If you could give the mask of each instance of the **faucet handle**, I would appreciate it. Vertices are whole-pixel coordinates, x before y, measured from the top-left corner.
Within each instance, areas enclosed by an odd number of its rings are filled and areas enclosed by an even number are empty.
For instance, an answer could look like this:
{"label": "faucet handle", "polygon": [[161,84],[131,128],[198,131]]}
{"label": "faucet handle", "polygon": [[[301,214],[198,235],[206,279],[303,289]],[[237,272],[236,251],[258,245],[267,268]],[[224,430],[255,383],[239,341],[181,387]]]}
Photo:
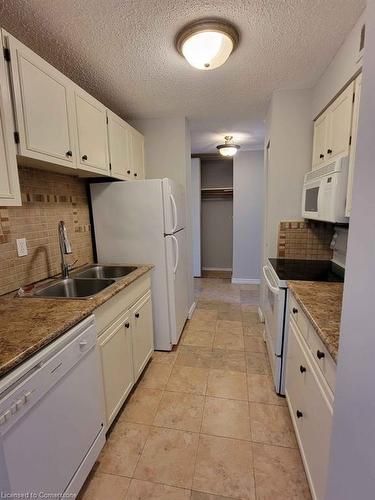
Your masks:
{"label": "faucet handle", "polygon": [[71,270],[75,265],[76,264],[78,263],[79,259],[76,259],[73,263],[68,265],[68,269]]}

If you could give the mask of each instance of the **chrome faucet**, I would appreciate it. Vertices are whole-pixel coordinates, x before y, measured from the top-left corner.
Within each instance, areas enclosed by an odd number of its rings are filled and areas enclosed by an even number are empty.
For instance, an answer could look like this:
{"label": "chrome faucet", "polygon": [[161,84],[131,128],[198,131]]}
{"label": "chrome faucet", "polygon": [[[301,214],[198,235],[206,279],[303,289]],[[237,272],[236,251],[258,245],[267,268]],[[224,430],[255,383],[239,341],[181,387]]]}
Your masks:
{"label": "chrome faucet", "polygon": [[58,225],[59,243],[60,247],[61,259],[61,268],[62,278],[68,278],[71,265],[67,264],[65,260],[65,255],[73,254],[72,253],[71,245],[68,236],[66,227],[64,221],[60,221]]}

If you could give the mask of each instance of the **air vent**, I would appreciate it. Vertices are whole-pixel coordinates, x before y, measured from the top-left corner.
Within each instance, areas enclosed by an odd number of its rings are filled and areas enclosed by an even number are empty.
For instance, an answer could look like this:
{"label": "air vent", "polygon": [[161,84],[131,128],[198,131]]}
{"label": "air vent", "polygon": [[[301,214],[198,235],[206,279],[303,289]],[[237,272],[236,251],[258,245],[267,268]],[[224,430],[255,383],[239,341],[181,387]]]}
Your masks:
{"label": "air vent", "polygon": [[319,168],[306,174],[305,179],[305,181],[310,181],[323,176],[340,171],[341,169],[341,161],[336,161],[329,164]]}

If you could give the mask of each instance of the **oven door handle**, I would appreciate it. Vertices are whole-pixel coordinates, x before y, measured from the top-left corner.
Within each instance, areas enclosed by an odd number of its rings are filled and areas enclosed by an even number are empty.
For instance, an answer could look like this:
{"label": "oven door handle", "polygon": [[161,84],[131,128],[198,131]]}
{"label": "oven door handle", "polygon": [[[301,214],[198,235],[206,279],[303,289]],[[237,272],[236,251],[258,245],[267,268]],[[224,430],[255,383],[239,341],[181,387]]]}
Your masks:
{"label": "oven door handle", "polygon": [[278,295],[280,290],[279,288],[272,285],[267,275],[268,268],[267,266],[263,266],[263,275],[265,279],[267,285],[270,290],[273,294]]}

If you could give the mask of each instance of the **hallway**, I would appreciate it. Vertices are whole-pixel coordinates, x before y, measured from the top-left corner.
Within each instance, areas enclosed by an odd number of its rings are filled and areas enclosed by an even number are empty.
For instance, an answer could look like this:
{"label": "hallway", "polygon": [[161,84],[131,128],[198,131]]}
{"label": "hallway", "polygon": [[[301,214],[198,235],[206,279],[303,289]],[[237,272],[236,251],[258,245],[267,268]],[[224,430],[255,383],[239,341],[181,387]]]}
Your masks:
{"label": "hallway", "polygon": [[285,399],[274,394],[269,365],[262,336],[263,325],[258,322],[257,309],[259,298],[259,287],[254,285],[232,285],[228,279],[195,279],[197,308],[191,321],[187,323],[178,347],[170,353],[156,352],[145,373],[113,427],[95,470],[88,479],[82,500],[155,500],[221,500],[227,498],[259,500],[307,500],[311,498]]}

